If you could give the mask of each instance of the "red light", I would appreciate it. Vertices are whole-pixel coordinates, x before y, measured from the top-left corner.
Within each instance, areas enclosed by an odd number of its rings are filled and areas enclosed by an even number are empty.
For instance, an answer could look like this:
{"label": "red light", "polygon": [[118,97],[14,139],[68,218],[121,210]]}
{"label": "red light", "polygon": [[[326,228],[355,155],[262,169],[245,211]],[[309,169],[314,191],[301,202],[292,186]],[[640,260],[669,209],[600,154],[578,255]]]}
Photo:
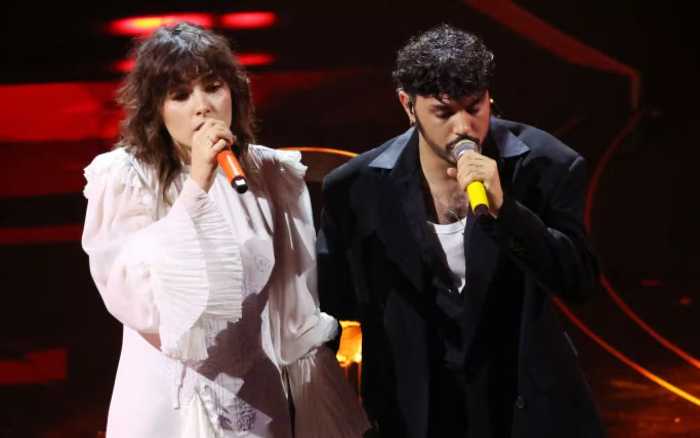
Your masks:
{"label": "red light", "polygon": [[255,66],[268,65],[274,62],[275,59],[274,56],[268,53],[241,53],[237,55],[237,56],[241,64],[245,66]]}
{"label": "red light", "polygon": [[[259,66],[272,64],[276,58],[272,54],[266,53],[241,53],[237,55],[237,57],[240,63],[245,66]],[[135,65],[135,60],[132,58],[131,58],[118,61],[112,64],[111,69],[116,72],[125,74],[131,71]]]}
{"label": "red light", "polygon": [[0,385],[37,384],[41,384],[56,381],[66,380],[67,374],[67,352],[65,348],[55,348],[50,350],[30,352],[24,358],[17,360],[6,360],[0,361]]}
{"label": "red light", "polygon": [[[82,234],[82,225],[59,225],[57,226],[34,227],[14,228],[0,228],[0,245],[36,245],[80,241]],[[0,371],[2,368],[2,361],[0,361]]]}
{"label": "red light", "polygon": [[277,23],[278,19],[277,15],[272,12],[252,11],[250,12],[238,12],[226,14],[220,17],[220,23],[221,27],[231,29],[255,29],[271,27]]}
{"label": "red light", "polygon": [[112,70],[121,73],[128,73],[134,68],[135,64],[135,59],[131,58],[127,59],[123,59],[112,64]]}
{"label": "red light", "polygon": [[211,28],[213,25],[213,19],[212,14],[190,13],[188,14],[175,14],[133,17],[126,18],[112,21],[108,24],[107,28],[109,32],[116,35],[135,36],[141,36],[149,34],[158,28],[164,25],[173,25],[182,22],[188,22],[196,24],[206,28]]}

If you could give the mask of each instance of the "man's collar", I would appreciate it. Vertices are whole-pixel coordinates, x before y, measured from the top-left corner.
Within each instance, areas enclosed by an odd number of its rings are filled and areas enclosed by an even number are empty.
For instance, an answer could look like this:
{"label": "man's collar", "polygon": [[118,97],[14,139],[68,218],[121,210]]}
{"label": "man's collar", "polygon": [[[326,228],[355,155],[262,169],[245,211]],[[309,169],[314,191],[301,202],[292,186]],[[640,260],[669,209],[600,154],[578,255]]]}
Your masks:
{"label": "man's collar", "polygon": [[526,153],[530,151],[530,148],[518,137],[509,129],[506,121],[495,117],[491,117],[490,122],[489,136],[498,150],[499,157],[506,158],[512,158]]}
{"label": "man's collar", "polygon": [[399,158],[407,146],[411,141],[413,137],[418,135],[416,128],[412,127],[402,134],[390,141],[390,143],[387,148],[370,162],[369,166],[375,168],[381,168],[390,170],[394,168]]}

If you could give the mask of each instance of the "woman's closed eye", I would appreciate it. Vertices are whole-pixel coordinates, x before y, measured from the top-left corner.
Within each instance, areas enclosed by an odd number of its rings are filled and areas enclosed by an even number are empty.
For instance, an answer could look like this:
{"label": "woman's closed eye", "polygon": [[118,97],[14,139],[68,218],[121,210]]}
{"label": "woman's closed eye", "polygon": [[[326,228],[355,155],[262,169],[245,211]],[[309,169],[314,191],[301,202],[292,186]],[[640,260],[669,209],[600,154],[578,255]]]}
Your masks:
{"label": "woman's closed eye", "polygon": [[181,101],[185,100],[189,97],[190,93],[190,91],[185,89],[176,89],[169,93],[169,98],[176,101]]}
{"label": "woman's closed eye", "polygon": [[209,83],[205,86],[205,90],[208,92],[215,92],[219,90],[222,86],[224,84],[220,81],[213,81]]}

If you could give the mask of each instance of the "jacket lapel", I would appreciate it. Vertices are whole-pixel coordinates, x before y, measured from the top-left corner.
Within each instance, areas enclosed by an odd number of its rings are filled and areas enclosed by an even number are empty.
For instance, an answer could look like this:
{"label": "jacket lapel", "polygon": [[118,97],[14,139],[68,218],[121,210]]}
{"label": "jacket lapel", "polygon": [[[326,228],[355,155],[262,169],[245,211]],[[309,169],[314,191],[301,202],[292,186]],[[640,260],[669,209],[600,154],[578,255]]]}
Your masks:
{"label": "jacket lapel", "polygon": [[[370,163],[370,167],[386,172],[380,182],[374,188],[380,191],[378,208],[380,213],[377,228],[377,235],[384,245],[388,256],[396,265],[418,292],[426,291],[426,276],[439,279],[443,284],[448,271],[445,257],[434,235],[428,227],[418,159],[418,135],[416,130],[411,128],[392,142],[387,148]],[[427,267],[434,272],[429,273]]]}

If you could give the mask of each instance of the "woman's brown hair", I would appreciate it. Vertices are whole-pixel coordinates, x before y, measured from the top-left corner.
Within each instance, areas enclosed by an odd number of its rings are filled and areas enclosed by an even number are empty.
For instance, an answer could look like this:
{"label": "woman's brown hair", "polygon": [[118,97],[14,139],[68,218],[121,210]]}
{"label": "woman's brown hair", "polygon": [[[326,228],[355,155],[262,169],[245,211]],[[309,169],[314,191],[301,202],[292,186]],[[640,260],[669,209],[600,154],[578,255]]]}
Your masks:
{"label": "woman's brown hair", "polygon": [[126,77],[117,94],[117,102],[125,109],[125,117],[121,123],[120,140],[116,147],[124,147],[145,164],[151,165],[157,170],[164,197],[168,187],[181,169],[180,159],[162,120],[161,109],[168,92],[179,84],[205,77],[214,77],[227,83],[231,91],[232,101],[232,121],[230,129],[236,137],[241,154],[246,155],[249,143],[254,142],[254,110],[248,77],[245,70],[233,54],[227,40],[223,37],[196,25],[181,23],[173,26],[161,27],[134,48],[136,62],[134,68]]}

